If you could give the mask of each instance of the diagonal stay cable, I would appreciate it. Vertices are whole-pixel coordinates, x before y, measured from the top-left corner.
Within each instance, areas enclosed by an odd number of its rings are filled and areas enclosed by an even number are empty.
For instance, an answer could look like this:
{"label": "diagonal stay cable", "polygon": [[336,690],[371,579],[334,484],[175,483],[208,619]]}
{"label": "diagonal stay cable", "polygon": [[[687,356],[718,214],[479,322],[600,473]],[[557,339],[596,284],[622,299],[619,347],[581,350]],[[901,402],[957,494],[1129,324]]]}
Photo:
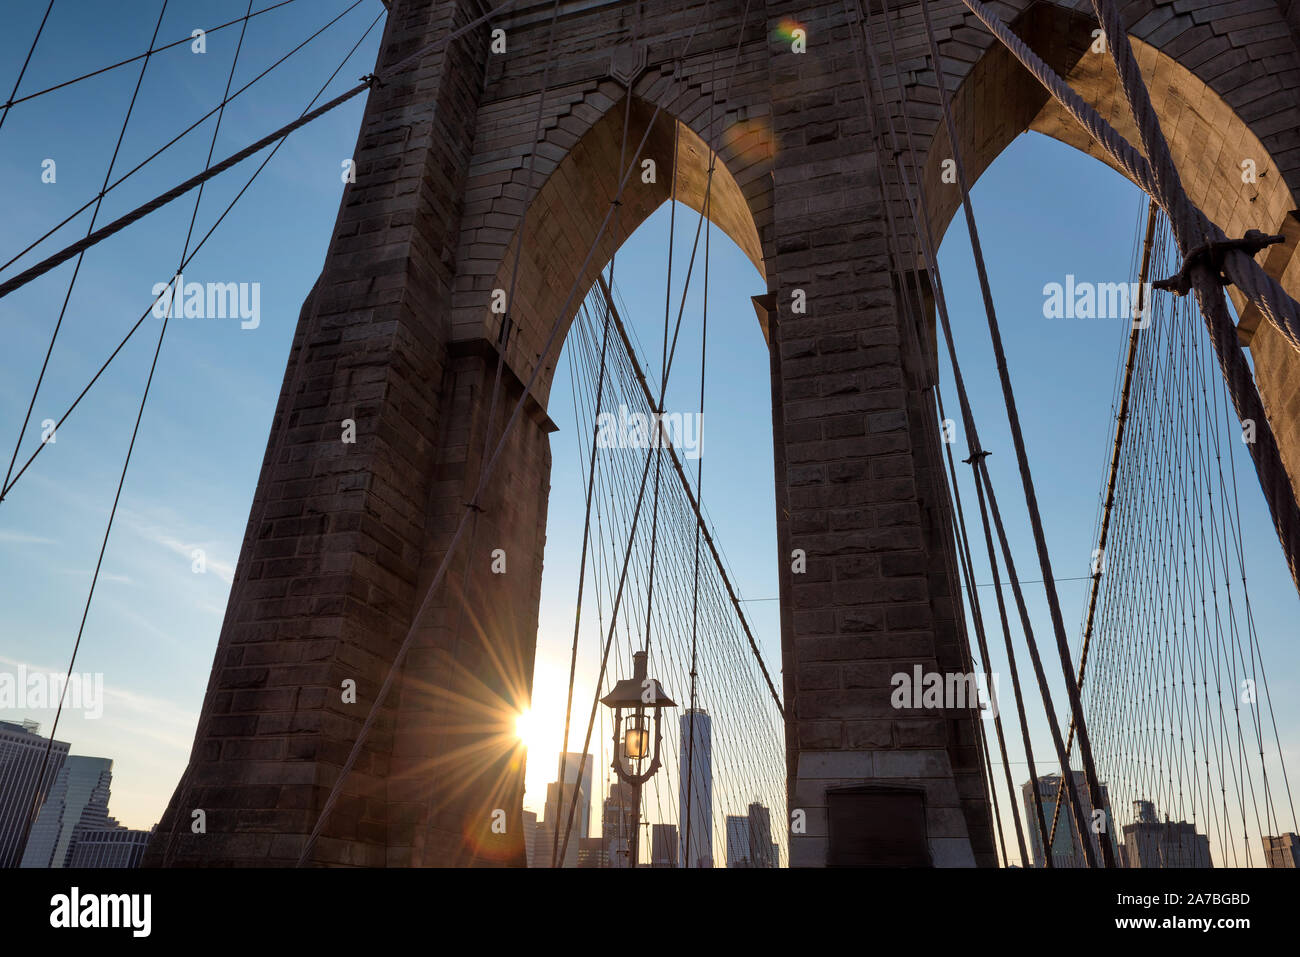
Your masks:
{"label": "diagonal stay cable", "polygon": [[[1058,759],[1065,766],[1064,746],[1045,673],[1041,663],[1020,584],[998,511],[995,493],[984,466],[985,453],[982,449],[961,370],[936,259],[933,237],[923,210],[927,208],[924,187],[918,180],[914,190],[905,164],[897,162],[902,153],[895,136],[895,165],[901,179],[919,244],[930,272],[938,315],[951,365],[972,463],[981,471],[991,511],[995,521],[1011,585]],[[1072,777],[1067,782],[1077,829],[1082,836],[1087,836],[1088,828]],[[917,155],[912,139],[907,107],[908,103],[901,79],[895,76],[902,98],[901,115],[913,166]],[[898,57],[887,9],[884,17],[896,74]],[[875,76],[883,75],[873,46],[869,41],[866,47]],[[1093,861],[1091,844],[1085,840],[1083,849],[1089,864]],[[892,118],[887,111],[886,118],[892,137],[894,129]]]}
{"label": "diagonal stay cable", "polygon": [[[67,673],[72,674],[97,586],[122,493],[151,389],[172,310],[169,308],[161,328],[124,460],[87,595]],[[201,188],[196,198],[180,259],[184,260],[188,252],[202,198]],[[227,94],[232,82],[244,41],[248,21],[245,17],[226,83]],[[214,126],[206,162],[211,162],[224,114],[223,110]],[[65,681],[50,736],[52,744],[69,682]],[[26,826],[29,831],[35,820],[35,806]],[[163,8],[164,13],[168,2],[164,1]],[[145,66],[150,62],[146,56]],[[160,12],[159,25],[163,18]],[[252,0],[248,0],[251,11]]]}
{"label": "diagonal stay cable", "polygon": [[[194,42],[195,38],[192,33],[182,38],[157,47],[152,47],[144,53],[127,58],[21,97],[16,97],[17,83],[9,100],[2,105],[6,111],[10,108],[121,67],[180,45]],[[203,31],[206,37],[226,28],[252,19],[294,2],[296,0],[282,0],[253,12],[244,17],[233,19]]]}
{"label": "diagonal stay cable", "polygon": [[[354,87],[314,111],[299,118],[228,158],[210,169],[146,203],[90,238],[89,246],[161,207],[269,145],[328,112],[376,84],[382,84],[384,77],[376,74],[366,76]],[[514,6],[517,0],[504,0],[500,4],[446,36],[425,46],[385,70],[386,76],[399,73],[420,59],[481,25],[490,19]],[[0,299],[4,296],[76,254],[78,243],[61,252],[0,285]],[[0,267],[5,269],[20,257],[21,253]]]}
{"label": "diagonal stay cable", "polygon": [[[710,159],[704,197],[684,284],[670,351],[668,341],[668,323],[670,315],[671,287],[669,282],[666,292],[663,366],[659,401],[650,403],[653,412],[662,413],[668,379],[679,333],[699,242],[700,226],[704,220],[704,211],[709,205],[713,179],[715,148],[710,141]],[[604,677],[608,654],[608,640],[606,653],[598,676],[578,774],[580,779],[586,761],[586,753],[599,703],[601,683]],[[647,457],[647,469],[651,458],[656,462],[655,506],[657,516],[660,465],[662,460],[662,426],[656,419],[655,426],[655,439]],[[728,86],[735,75],[750,7],[750,0],[746,0],[740,23]],[[698,20],[686,41],[682,51],[673,62],[672,77],[676,81],[678,71],[699,25]],[[571,833],[577,798],[576,793],[570,805],[566,825],[563,854]],[[649,652],[650,618],[650,594],[648,590],[644,651]],[[629,537],[629,550],[625,559],[625,565],[631,554],[631,546],[635,536],[635,524],[639,515],[640,497],[633,520],[633,530]],[[602,288],[607,304],[613,313],[612,296],[602,280]],[[612,612],[610,640],[613,636],[613,620],[617,613],[619,600],[616,596]],[[653,581],[654,538],[652,537],[651,551],[651,590]],[[677,156],[674,152],[674,196],[677,179]],[[670,224],[669,243],[669,264],[672,256],[672,227]],[[651,120],[651,126],[662,108],[657,105]],[[709,6],[706,2],[702,19],[708,19]],[[713,99],[717,99],[717,89],[715,85],[711,91]],[[657,520],[652,527],[652,535],[657,535]],[[644,377],[638,374],[639,381],[645,387]],[[675,207],[670,221],[675,224]],[[716,67],[716,55],[710,65]],[[675,129],[674,144],[676,148],[677,132]],[[700,510],[696,505],[696,514],[698,519]],[[634,835],[633,840],[639,840],[639,835]],[[622,589],[620,582],[619,596]]]}
{"label": "diagonal stay cable", "polygon": [[[280,141],[270,152],[259,165],[239,192],[231,201],[218,219],[207,232],[178,272],[179,273],[198,252],[215,231],[223,220],[270,162],[284,142]],[[341,60],[304,109],[305,114],[313,103],[321,96],[350,60],[385,14],[381,12]],[[168,866],[171,860],[176,833],[176,820],[168,836],[164,855],[163,866]],[[186,768],[176,789],[176,795],[184,794],[189,782],[193,766],[191,762]],[[206,726],[208,712],[205,710],[196,738],[201,738],[203,730]],[[117,348],[121,348],[139,326],[139,321]],[[238,578],[232,585],[232,595],[243,580]],[[100,372],[108,365],[106,361]],[[168,294],[166,290],[159,296]],[[146,310],[146,317],[150,310]]]}
{"label": "diagonal stay cable", "polygon": [[[66,672],[71,676],[81,643],[89,610],[108,540],[108,531],[106,530],[93,577]],[[141,66],[131,99],[125,113],[116,145],[106,172],[106,180],[111,174],[132,116],[149,62],[147,57]],[[38,783],[44,780],[70,682],[65,681],[61,690],[49,738],[46,742],[39,771],[35,779]],[[33,790],[32,801],[25,819],[20,847],[25,845],[40,809],[43,797],[42,789],[38,786]],[[154,28],[151,46],[156,38],[170,0],[163,0]],[[74,286],[81,263],[80,257],[70,283],[60,317],[61,322]],[[120,480],[109,521],[110,529],[121,492],[122,484]],[[54,348],[52,338],[50,349]],[[122,478],[126,476],[124,468]],[[133,432],[132,445],[135,437]],[[47,352],[46,363],[49,357]]]}
{"label": "diagonal stay cable", "polygon": [[6,269],[49,238],[91,206],[102,202],[104,196],[113,190],[186,136],[244,92],[273,71],[295,53],[302,49],[361,4],[365,0],[355,0],[352,4],[254,77],[233,94],[229,93],[214,107],[117,179],[104,185],[100,192],[25,247],[0,266],[0,270]]}
{"label": "diagonal stay cable", "polygon": [[[247,149],[211,168],[209,172],[215,174],[234,165],[278,139],[282,142],[288,133],[347,101],[369,87],[367,83],[363,83],[300,118],[277,133],[265,138]],[[155,304],[165,295],[170,295],[171,283],[159,293],[127,335],[117,346],[56,424],[55,428],[62,424],[80,402],[99,377],[120,351],[126,342],[147,317]],[[203,172],[175,189],[137,211],[140,215],[134,215],[133,221],[175,199],[213,177]],[[1,502],[48,443],[42,442],[22,466],[0,491],[0,502]],[[61,258],[60,262],[78,254],[93,245],[84,241],[73,245],[77,247]],[[104,231],[110,229],[114,232],[128,224],[119,220],[117,224],[113,224],[91,235],[103,238]],[[201,242],[190,255],[190,259],[197,254],[203,243]],[[225,212],[229,212],[229,206]],[[207,235],[211,235],[211,229]]]}
{"label": "diagonal stay cable", "polygon": [[[19,430],[4,482],[0,484],[0,490],[7,488],[22,444],[22,439],[29,425],[33,409],[46,374],[55,345],[79,276],[84,257],[84,252],[77,254],[77,260],[64,297],[22,424]],[[149,61],[146,57],[138,75],[104,178],[104,188],[109,183],[123,144],[130,120],[134,112]],[[87,236],[92,232],[102,206],[105,189],[101,188],[99,198],[91,203],[95,206],[87,231]],[[164,1],[154,32],[155,40],[167,5]]]}
{"label": "diagonal stay cable", "polygon": [[[1257,440],[1248,447],[1294,583],[1300,590],[1300,513],[1276,441],[1223,301],[1216,277],[1201,262],[1191,271],[1202,311],[1239,419],[1255,422]],[[989,29],[1113,159],[1123,171],[1169,214],[1184,254],[1193,241],[1217,242],[1224,238],[1222,231],[1189,203],[1178,187],[1172,200],[1164,188],[1171,186],[1167,179],[1158,180],[1146,158],[1126,141],[991,11],[979,0],[962,0]],[[1229,248],[1222,258],[1223,271],[1294,346],[1300,350],[1300,306],[1244,251]],[[1121,46],[1131,62],[1131,49],[1122,27],[1117,31],[1123,42],[1108,43],[1114,57]],[[1105,30],[1110,37],[1113,26]]]}
{"label": "diagonal stay cable", "polygon": [[[63,424],[84,398],[100,377],[148,317],[153,309],[162,298],[171,296],[171,283],[177,281],[180,271],[158,294],[98,369],[61,417],[55,422],[55,432]],[[182,265],[181,270],[192,261],[284,143],[283,138],[264,159],[199,242]],[[49,443],[41,443],[7,484],[0,488],[1,503]],[[362,37],[335,70],[325,85],[331,82],[379,20],[375,19]],[[313,99],[319,98],[325,87],[323,86]]]}
{"label": "diagonal stay cable", "polygon": [[[192,259],[270,159],[289,133],[331,110],[369,87],[372,82],[381,83],[382,79],[375,75],[369,75],[358,85],[318,109],[302,115],[299,119],[212,168],[212,172],[201,174],[145,206],[152,206],[151,211],[211,179],[214,172],[234,165],[273,142],[279,140],[272,152],[263,162],[191,254]],[[389,75],[405,68],[421,57],[466,33],[489,19],[492,15],[512,6],[517,0],[504,0],[498,6],[443,38],[430,44],[400,61],[387,71]],[[170,283],[153,301],[150,306],[106,360],[56,424],[56,429],[72,412],[146,318],[153,307],[163,296],[170,294]],[[0,503],[21,476],[45,447],[42,442],[9,483],[0,489]],[[356,50],[355,46],[343,62]],[[165,196],[165,202],[159,202]]]}
{"label": "diagonal stay cable", "polygon": [[13,98],[16,94],[36,49],[55,1],[50,0],[16,79],[9,98],[3,106],[3,111],[0,115],[0,128],[2,128],[11,108],[14,104]]}
{"label": "diagonal stay cable", "polygon": [[[735,611],[779,713],[784,717],[784,707],[766,666],[727,569],[693,489],[670,438],[665,435],[664,446],[688,501],[693,511],[729,599]],[[610,309],[625,352],[632,364],[634,374],[643,396],[651,409],[656,406],[635,349],[619,313],[609,297]],[[610,290],[601,282],[602,293],[608,298]]]}
{"label": "diagonal stay cable", "polygon": [[[1128,341],[1113,445],[1106,483],[1100,529],[1098,535],[1098,561],[1094,568],[1087,605],[1077,676],[1078,687],[1083,688],[1089,648],[1091,642],[1112,513],[1116,498],[1117,477],[1124,445],[1133,375],[1144,309],[1150,309],[1150,304],[1145,302],[1158,208],[1154,200],[1149,200],[1142,257],[1138,275],[1138,304]],[[1054,842],[1064,785],[1062,779],[1055,801],[1049,846]],[[1070,755],[1075,734],[1075,724],[1072,716],[1066,742],[1066,755]]]}
{"label": "diagonal stay cable", "polygon": [[[988,326],[1019,472],[1036,548],[1045,583],[1045,591],[1068,696],[1077,729],[1080,750],[1094,810],[1104,807],[1063,622],[1062,614],[1026,448],[976,223],[956,127],[950,106],[946,81],[930,16],[928,0],[921,0],[920,6],[937,83],[940,103],[953,152],[953,158]],[[1102,857],[1107,867],[1114,867],[1112,849],[1109,841],[1101,841]],[[1062,760],[1062,775],[1069,776],[1068,761]],[[1081,837],[1087,845],[1085,832]]]}

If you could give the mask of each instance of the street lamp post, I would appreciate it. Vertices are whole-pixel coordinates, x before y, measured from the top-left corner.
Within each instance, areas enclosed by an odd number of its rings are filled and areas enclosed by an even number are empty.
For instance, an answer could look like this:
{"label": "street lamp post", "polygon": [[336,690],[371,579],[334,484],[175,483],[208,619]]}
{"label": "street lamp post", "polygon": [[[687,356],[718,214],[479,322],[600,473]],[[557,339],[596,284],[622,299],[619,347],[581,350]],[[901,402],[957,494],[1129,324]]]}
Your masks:
{"label": "street lamp post", "polygon": [[633,678],[618,681],[610,693],[600,700],[614,711],[613,728],[614,757],[612,766],[618,777],[632,787],[634,804],[630,832],[630,858],[633,869],[638,865],[641,788],[659,770],[662,740],[661,725],[663,709],[676,706],[656,679],[647,677],[647,652],[641,651],[633,653]]}

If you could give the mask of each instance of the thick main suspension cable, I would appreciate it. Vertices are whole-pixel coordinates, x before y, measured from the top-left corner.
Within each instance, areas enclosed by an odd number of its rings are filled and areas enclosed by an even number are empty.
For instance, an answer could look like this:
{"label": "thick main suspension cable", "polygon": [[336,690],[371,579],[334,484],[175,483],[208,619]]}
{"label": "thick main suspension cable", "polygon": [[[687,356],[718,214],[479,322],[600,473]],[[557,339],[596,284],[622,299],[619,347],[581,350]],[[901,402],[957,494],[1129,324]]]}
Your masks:
{"label": "thick main suspension cable", "polygon": [[330,28],[364,1],[355,0],[352,4],[232,93],[228,91],[219,103],[115,180],[105,183],[97,195],[92,197],[0,265],[0,270],[6,269],[24,257],[93,205],[101,202],[106,195],[116,189],[217,113],[224,110],[227,105],[256,84]]}

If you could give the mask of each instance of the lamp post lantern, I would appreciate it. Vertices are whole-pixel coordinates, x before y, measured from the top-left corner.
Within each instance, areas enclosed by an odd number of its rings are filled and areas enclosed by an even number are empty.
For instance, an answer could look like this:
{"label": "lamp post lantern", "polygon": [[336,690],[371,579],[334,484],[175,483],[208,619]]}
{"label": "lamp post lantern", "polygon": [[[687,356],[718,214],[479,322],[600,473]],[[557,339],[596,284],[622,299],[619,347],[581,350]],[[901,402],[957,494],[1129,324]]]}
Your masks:
{"label": "lamp post lantern", "polygon": [[640,651],[633,654],[633,677],[617,681],[611,692],[601,699],[601,703],[614,710],[613,737],[614,755],[612,766],[619,778],[633,787],[633,801],[631,833],[631,866],[636,868],[639,856],[639,823],[641,788],[661,767],[661,725],[663,709],[676,706],[656,679],[647,677],[647,652]]}

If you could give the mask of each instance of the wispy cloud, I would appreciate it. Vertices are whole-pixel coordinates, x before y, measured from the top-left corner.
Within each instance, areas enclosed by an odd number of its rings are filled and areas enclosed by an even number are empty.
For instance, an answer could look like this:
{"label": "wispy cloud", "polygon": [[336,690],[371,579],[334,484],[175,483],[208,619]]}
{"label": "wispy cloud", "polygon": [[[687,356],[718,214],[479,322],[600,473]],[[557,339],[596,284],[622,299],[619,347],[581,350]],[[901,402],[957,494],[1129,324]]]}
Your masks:
{"label": "wispy cloud", "polygon": [[[132,691],[104,682],[104,721],[107,728],[121,729],[123,740],[149,739],[181,753],[189,749],[192,739],[192,730],[198,718],[195,713],[170,701]],[[0,666],[9,669],[25,668],[29,673],[42,672],[58,674],[65,672],[66,667],[52,668],[0,655]]]}
{"label": "wispy cloud", "polygon": [[[101,570],[99,574],[99,581],[104,582],[109,582],[121,584],[134,584],[133,580],[128,575],[119,573],[108,572]],[[60,569],[59,574],[89,577],[94,573],[89,569]]]}
{"label": "wispy cloud", "polygon": [[233,582],[234,568],[233,564],[214,557],[215,548],[210,541],[203,539],[187,541],[180,538],[170,530],[147,517],[133,512],[126,512],[123,516],[127,525],[135,534],[180,556],[192,561],[196,550],[203,550],[205,568],[227,584]]}
{"label": "wispy cloud", "polygon": [[5,530],[0,530],[0,542],[6,543],[17,544],[54,545],[60,544],[56,540],[45,537],[27,534],[20,532]]}

